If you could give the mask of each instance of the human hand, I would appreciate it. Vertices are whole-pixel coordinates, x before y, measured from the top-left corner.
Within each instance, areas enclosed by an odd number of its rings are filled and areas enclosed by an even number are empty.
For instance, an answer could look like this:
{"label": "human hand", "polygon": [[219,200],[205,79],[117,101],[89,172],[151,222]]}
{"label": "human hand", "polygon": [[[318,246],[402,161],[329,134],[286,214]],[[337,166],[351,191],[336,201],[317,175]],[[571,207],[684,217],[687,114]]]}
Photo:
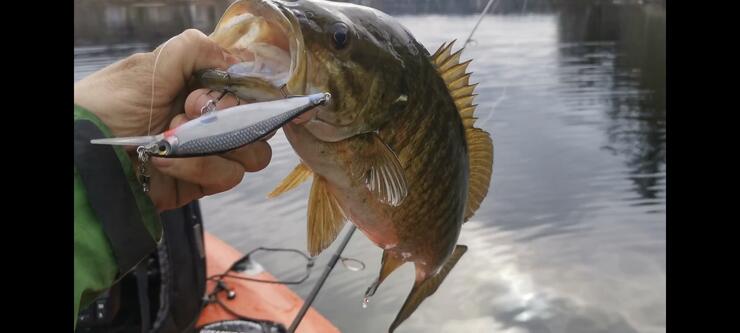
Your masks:
{"label": "human hand", "polygon": [[[223,50],[201,32],[190,29],[170,40],[152,52],[136,54],[111,65],[75,83],[75,103],[96,114],[111,130],[115,137],[151,135],[157,134],[200,116],[200,110],[208,101],[217,97],[207,95],[208,90],[200,89],[185,95],[188,82],[195,71],[211,68],[225,69],[239,60]],[[201,197],[225,191],[240,183],[245,172],[256,172],[266,167],[271,158],[271,147],[264,141],[260,141],[221,155],[189,158],[173,159],[152,158],[150,197],[159,211],[177,208]],[[229,94],[216,105],[217,110],[243,103]],[[130,154],[134,163],[138,162],[132,149]],[[159,58],[156,67],[156,73],[152,74],[158,54]]]}

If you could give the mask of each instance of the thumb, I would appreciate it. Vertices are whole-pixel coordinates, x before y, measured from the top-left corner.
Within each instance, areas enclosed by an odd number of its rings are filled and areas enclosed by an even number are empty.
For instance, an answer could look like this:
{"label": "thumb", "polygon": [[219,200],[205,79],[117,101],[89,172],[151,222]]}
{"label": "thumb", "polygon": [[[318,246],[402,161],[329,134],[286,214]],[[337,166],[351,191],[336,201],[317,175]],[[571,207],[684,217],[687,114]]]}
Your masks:
{"label": "thumb", "polygon": [[198,30],[194,29],[189,29],[174,37],[163,44],[154,51],[155,56],[162,54],[169,54],[175,56],[168,56],[169,61],[160,61],[163,71],[173,74],[178,73],[182,78],[182,82],[187,82],[194,73],[199,70],[216,68],[221,69],[226,69],[231,65],[239,62],[238,58],[230,54],[207,36]]}

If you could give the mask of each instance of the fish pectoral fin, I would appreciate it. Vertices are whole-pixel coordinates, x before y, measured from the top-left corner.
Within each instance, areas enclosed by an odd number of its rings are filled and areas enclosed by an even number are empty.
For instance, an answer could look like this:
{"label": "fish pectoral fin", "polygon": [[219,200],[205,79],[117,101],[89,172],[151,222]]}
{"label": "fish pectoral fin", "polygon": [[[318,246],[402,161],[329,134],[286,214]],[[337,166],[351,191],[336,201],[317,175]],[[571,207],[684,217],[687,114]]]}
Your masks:
{"label": "fish pectoral fin", "polygon": [[[391,333],[416,310],[421,303],[429,296],[433,294],[462,256],[467,250],[467,246],[463,245],[457,245],[453,251],[452,255],[447,260],[438,273],[423,280],[417,280],[398,314],[389,329],[389,333]],[[417,273],[419,269],[417,265]]]}
{"label": "fish pectoral fin", "polygon": [[341,230],[346,220],[345,215],[334,195],[329,190],[327,186],[327,182],[323,177],[316,175],[314,179],[311,189],[308,205],[308,251],[311,256],[317,255],[326,248],[334,241]]}
{"label": "fish pectoral fin", "polygon": [[373,296],[377,290],[379,286],[384,280],[388,276],[405,262],[396,256],[392,254],[387,250],[384,250],[382,256],[381,265],[381,269],[378,277],[374,283],[368,288],[365,294],[365,299]]}
{"label": "fish pectoral fin", "polygon": [[372,143],[369,148],[365,160],[366,166],[364,175],[364,179],[366,186],[374,195],[379,201],[392,206],[399,206],[408,194],[408,190],[403,168],[397,156],[388,145],[383,142],[376,134],[372,134]]}
{"label": "fish pectoral fin", "polygon": [[304,163],[301,163],[295,167],[291,173],[282,180],[280,184],[268,194],[268,198],[273,198],[293,189],[308,179],[313,173]]}

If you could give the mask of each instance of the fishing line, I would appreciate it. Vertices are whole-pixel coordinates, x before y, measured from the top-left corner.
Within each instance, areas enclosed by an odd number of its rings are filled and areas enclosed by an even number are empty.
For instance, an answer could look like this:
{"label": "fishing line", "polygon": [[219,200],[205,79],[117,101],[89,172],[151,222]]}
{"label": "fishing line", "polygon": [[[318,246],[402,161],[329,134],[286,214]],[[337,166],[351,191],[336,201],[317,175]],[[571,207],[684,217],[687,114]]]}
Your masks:
{"label": "fishing line", "polygon": [[[144,193],[148,193],[150,189],[150,181],[151,177],[149,173],[149,164],[151,144],[149,145],[139,145],[136,150],[139,162],[138,169],[138,178]],[[150,106],[147,136],[151,136],[151,131],[153,116],[153,111],[155,91],[155,78],[156,70],[160,56],[170,41],[176,37],[172,37],[163,44],[156,56],[153,67],[151,81],[151,93]]]}
{"label": "fishing line", "polygon": [[[478,20],[476,24],[469,35],[463,46],[463,48],[468,45],[468,44],[472,39],[473,35],[482,21],[485,16],[494,2],[496,0],[489,0],[488,4],[486,6],[480,15]],[[500,2],[496,1],[497,6]]]}
{"label": "fishing line", "polygon": [[172,37],[165,42],[160,49],[155,58],[151,80],[151,93],[150,108],[148,126],[147,136],[151,135],[151,129],[153,114],[153,110],[155,91],[155,76],[158,63],[160,56],[171,40],[176,37]]}
{"label": "fishing line", "polygon": [[[497,106],[507,98],[507,93],[509,86],[508,84],[503,86],[503,91],[498,99],[492,103],[493,105],[489,108],[493,109]],[[466,42],[466,46],[469,41],[470,41],[475,31],[482,20],[483,17],[488,10],[489,9],[485,8],[478,22],[472,31]],[[487,112],[487,116],[481,119],[483,123],[487,123],[493,116],[493,112]],[[523,3],[520,14],[522,14],[526,11],[528,0],[523,0]],[[521,40],[517,40],[513,45],[515,47],[521,44]],[[490,0],[489,5],[494,1],[495,0]]]}

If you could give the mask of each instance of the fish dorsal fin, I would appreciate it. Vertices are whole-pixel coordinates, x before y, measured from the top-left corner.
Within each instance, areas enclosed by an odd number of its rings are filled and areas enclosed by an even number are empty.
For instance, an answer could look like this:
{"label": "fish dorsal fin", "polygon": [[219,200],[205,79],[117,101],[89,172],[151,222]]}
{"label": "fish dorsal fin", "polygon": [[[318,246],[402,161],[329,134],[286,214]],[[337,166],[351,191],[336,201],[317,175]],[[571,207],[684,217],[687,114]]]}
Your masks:
{"label": "fish dorsal fin", "polygon": [[464,217],[465,222],[472,217],[487,194],[491,178],[493,163],[493,144],[489,134],[481,129],[475,127],[476,118],[474,114],[477,105],[473,104],[473,100],[476,95],[474,91],[477,84],[469,84],[470,73],[465,72],[471,60],[460,62],[463,48],[452,54],[452,46],[455,41],[443,44],[430,59],[440,76],[444,81],[459,113],[465,129],[465,135],[468,148],[469,170],[468,197]]}
{"label": "fish dorsal fin", "polygon": [[316,256],[329,246],[336,238],[346,221],[345,215],[334,195],[329,191],[327,181],[323,177],[316,175],[314,179],[311,189],[308,205],[308,251],[311,256]]}
{"label": "fish dorsal fin", "polygon": [[292,172],[284,179],[282,181],[273,191],[268,194],[268,198],[273,198],[293,189],[308,179],[313,173],[305,164],[301,162],[298,166],[296,166]]}
{"label": "fish dorsal fin", "polygon": [[464,222],[468,220],[480,206],[488,191],[492,173],[493,161],[493,143],[489,134],[481,129],[475,128],[466,129],[466,140],[468,144],[469,164],[470,171],[469,176],[468,196],[464,218]]}
{"label": "fish dorsal fin", "polygon": [[419,280],[419,270],[417,265],[417,279],[412,289],[398,314],[389,329],[389,333],[391,333],[404,321],[413,313],[424,300],[435,292],[450,272],[467,250],[467,246],[463,245],[457,245],[450,256],[441,268],[438,273],[425,279]]}
{"label": "fish dorsal fin", "polygon": [[400,205],[408,194],[408,190],[403,168],[397,156],[388,145],[387,146],[377,134],[373,133],[368,135],[369,144],[363,152],[363,156],[362,161],[359,165],[361,174],[367,187],[377,200],[381,202],[395,207]]}

